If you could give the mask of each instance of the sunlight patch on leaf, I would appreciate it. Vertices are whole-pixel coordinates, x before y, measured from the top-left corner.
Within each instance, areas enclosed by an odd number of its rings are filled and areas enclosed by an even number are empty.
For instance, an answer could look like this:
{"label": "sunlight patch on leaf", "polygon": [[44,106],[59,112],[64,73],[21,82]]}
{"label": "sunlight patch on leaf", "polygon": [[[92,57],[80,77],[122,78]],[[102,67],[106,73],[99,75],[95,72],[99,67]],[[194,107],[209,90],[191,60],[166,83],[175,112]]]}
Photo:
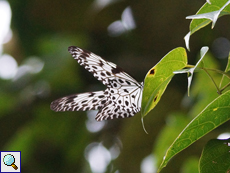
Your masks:
{"label": "sunlight patch on leaf", "polygon": [[188,50],[189,51],[190,51],[189,42],[191,34],[191,32],[188,32],[184,38],[186,47]]}
{"label": "sunlight patch on leaf", "polygon": [[215,1],[217,0],[212,0],[210,1],[205,3],[199,10],[196,14],[197,15],[191,15],[186,17],[186,19],[192,19],[192,20],[190,24],[190,32],[184,37],[186,46],[189,51],[189,44],[190,36],[194,33],[207,25],[212,22],[212,28],[214,27],[218,18],[224,15],[226,15],[230,14],[230,7],[229,2],[230,4],[230,0],[221,0]]}
{"label": "sunlight patch on leaf", "polygon": [[199,60],[193,68],[180,70],[172,72],[175,74],[186,73],[188,74],[188,94],[189,96],[191,84],[193,76],[195,70],[201,62],[205,55],[209,49],[206,45],[205,47],[202,47],[200,51],[201,58]]}
{"label": "sunlight patch on leaf", "polygon": [[210,0],[206,0],[207,2],[207,3],[211,4]]}
{"label": "sunlight patch on leaf", "polygon": [[194,19],[191,21],[190,28],[191,34],[204,27],[210,23],[211,21],[213,22],[212,27],[213,28],[218,18],[224,15],[230,14],[230,6],[228,6],[230,2],[230,0],[221,0],[217,1],[213,1],[212,4],[206,3],[205,3],[197,13],[196,15],[187,16],[186,19]]}
{"label": "sunlight patch on leaf", "polygon": [[[208,19],[212,21],[212,27],[213,29],[215,25],[217,20],[220,15],[220,14],[223,10],[230,2],[229,0],[220,10],[215,11],[207,13],[199,14],[188,16],[187,15],[186,19]],[[227,12],[223,12],[222,15],[226,15],[230,13]]]}

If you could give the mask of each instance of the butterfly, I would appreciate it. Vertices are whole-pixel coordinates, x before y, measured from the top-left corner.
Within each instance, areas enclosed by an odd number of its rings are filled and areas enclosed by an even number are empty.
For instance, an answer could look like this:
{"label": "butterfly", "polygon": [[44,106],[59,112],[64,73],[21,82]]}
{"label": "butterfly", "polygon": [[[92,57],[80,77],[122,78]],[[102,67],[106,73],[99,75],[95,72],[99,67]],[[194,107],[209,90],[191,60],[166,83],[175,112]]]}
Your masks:
{"label": "butterfly", "polygon": [[95,110],[99,110],[97,114],[95,119],[98,121],[107,120],[117,118],[122,118],[131,117],[140,111],[141,107],[142,96],[143,88],[143,82],[141,83],[138,82],[114,63],[106,61],[100,57],[89,51],[80,48],[75,46],[71,46],[67,49],[72,55],[74,59],[76,59],[80,65],[93,74],[93,76],[104,84],[107,88],[103,91],[90,92],[75,94],[57,99],[51,103],[51,109],[57,112],[60,111],[80,111]]}

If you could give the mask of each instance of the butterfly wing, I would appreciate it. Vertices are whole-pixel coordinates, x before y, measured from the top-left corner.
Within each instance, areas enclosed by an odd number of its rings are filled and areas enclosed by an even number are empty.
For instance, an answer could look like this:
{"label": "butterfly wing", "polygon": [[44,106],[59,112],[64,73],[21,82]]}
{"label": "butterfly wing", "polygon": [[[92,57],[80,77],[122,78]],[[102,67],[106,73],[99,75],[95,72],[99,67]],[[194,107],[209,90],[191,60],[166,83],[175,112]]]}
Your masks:
{"label": "butterfly wing", "polygon": [[134,116],[139,110],[140,112],[143,87],[143,83],[139,83],[115,64],[111,62],[106,61],[99,56],[96,55],[91,52],[82,49],[75,46],[70,46],[68,50],[77,61],[81,65],[87,70],[93,74],[93,76],[103,83],[108,88],[104,91],[91,92],[85,93],[72,95],[68,96],[58,99],[51,103],[51,109],[55,111],[75,111],[84,110],[82,111],[99,109],[99,113],[95,116],[97,121],[106,120],[116,118],[122,118]]}
{"label": "butterfly wing", "polygon": [[67,49],[77,61],[82,66],[87,70],[92,73],[94,77],[100,81],[105,85],[108,87],[116,87],[116,85],[135,85],[140,86],[140,84],[133,78],[130,75],[123,71],[123,69],[119,67],[115,64],[111,62],[106,61],[99,56],[89,51],[80,48],[75,46],[71,46]]}
{"label": "butterfly wing", "polygon": [[142,87],[132,86],[122,86],[119,88],[109,88],[105,90],[105,92],[110,94],[108,97],[108,101],[107,101],[102,109],[100,109],[95,118],[97,121],[106,120],[117,118],[125,118],[134,116],[135,114],[139,112],[141,108],[142,92]]}
{"label": "butterfly wing", "polygon": [[57,112],[60,111],[78,111],[82,110],[83,111],[92,110],[96,110],[102,108],[106,102],[107,98],[106,99],[107,95],[103,92],[105,91],[98,91],[96,92],[90,92],[78,94],[74,94],[69,96],[63,97],[56,100],[51,103],[51,109]]}

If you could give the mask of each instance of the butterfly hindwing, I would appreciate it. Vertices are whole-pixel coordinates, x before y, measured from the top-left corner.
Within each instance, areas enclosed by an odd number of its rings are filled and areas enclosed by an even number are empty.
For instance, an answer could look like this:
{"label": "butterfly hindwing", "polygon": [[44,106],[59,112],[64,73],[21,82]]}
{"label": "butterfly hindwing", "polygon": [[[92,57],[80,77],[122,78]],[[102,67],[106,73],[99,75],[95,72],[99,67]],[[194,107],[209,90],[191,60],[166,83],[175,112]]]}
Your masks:
{"label": "butterfly hindwing", "polygon": [[98,91],[96,92],[90,92],[78,94],[74,94],[69,96],[63,97],[52,102],[51,105],[51,109],[55,111],[77,111],[96,110],[101,108],[106,102],[106,96],[104,93],[104,91]]}
{"label": "butterfly hindwing", "polygon": [[139,83],[122,69],[115,64],[111,62],[106,61],[99,56],[96,55],[91,52],[82,49],[75,46],[70,46],[68,50],[77,61],[81,65],[87,70],[93,74],[93,76],[103,83],[108,88],[104,91],[91,92],[85,93],[72,95],[68,96],[58,99],[51,103],[51,109],[55,111],[76,111],[83,110],[81,111],[92,110],[99,110],[96,116],[97,121],[112,119],[117,118],[124,118],[133,116],[140,111],[141,105],[143,87],[143,83]]}
{"label": "butterfly hindwing", "polygon": [[[97,121],[106,120],[117,118],[125,118],[134,116],[134,115],[140,111],[140,107],[142,95],[141,90],[138,88],[134,89],[130,87],[130,88],[124,87],[126,88],[122,87],[119,89],[112,89],[114,88],[109,89],[112,94],[109,97],[109,101],[104,106],[102,109],[100,109],[96,116],[96,119]],[[122,92],[122,90],[127,90],[124,92]],[[138,93],[140,92],[141,94],[139,95]]]}

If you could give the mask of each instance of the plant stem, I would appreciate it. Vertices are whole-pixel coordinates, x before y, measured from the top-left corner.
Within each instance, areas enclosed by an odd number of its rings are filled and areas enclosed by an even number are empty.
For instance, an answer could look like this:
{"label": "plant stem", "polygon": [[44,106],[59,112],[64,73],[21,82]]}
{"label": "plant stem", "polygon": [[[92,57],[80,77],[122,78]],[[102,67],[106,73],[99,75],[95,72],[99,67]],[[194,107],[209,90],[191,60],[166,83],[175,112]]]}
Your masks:
{"label": "plant stem", "polygon": [[205,68],[201,68],[204,69],[216,72],[224,75],[230,79],[230,77],[227,73],[217,69]]}
{"label": "plant stem", "polygon": [[[217,90],[217,93],[220,94],[221,94],[223,90],[227,88],[229,85],[230,87],[230,83],[229,83],[222,88],[220,89],[217,85],[212,77],[209,73],[208,71],[213,71],[220,74],[224,75],[229,79],[230,79],[230,75],[227,73],[220,70],[216,69],[201,67],[196,67],[203,70],[204,70],[209,77],[211,79],[215,86]],[[196,66],[188,64],[187,63],[186,68],[195,68]]]}
{"label": "plant stem", "polygon": [[221,92],[229,86],[230,86],[230,83],[226,84],[221,90],[220,88],[220,92]]}
{"label": "plant stem", "polygon": [[221,95],[221,91],[216,84],[214,80],[208,72],[206,68],[202,68],[206,73],[212,81],[214,84],[217,90],[217,92],[220,96]]}

